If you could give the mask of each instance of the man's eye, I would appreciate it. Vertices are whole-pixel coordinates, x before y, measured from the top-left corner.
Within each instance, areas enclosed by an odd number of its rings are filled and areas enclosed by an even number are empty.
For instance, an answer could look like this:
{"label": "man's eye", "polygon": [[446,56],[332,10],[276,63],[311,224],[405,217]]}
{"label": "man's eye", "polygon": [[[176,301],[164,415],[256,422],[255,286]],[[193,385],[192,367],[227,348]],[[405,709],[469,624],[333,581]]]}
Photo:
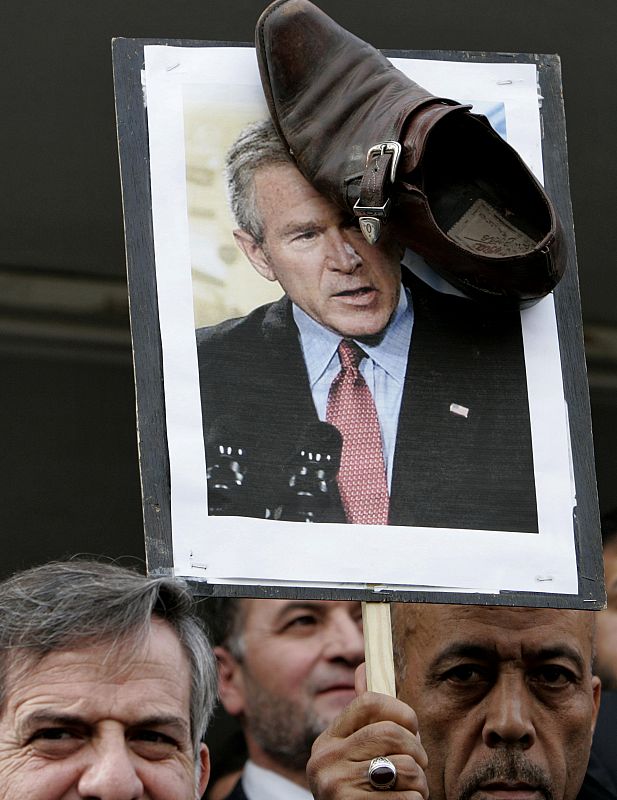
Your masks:
{"label": "man's eye", "polygon": [[317,237],[318,233],[316,230],[307,230],[295,236],[292,241],[297,243],[301,243],[313,241]]}
{"label": "man's eye", "polygon": [[143,758],[151,760],[162,760],[178,750],[178,744],[175,739],[159,731],[145,729],[135,731],[130,737],[131,749]]}
{"label": "man's eye", "polygon": [[472,685],[477,684],[488,679],[487,670],[475,664],[462,664],[448,670],[445,674],[444,679],[452,683],[462,685]]}
{"label": "man's eye", "polygon": [[60,757],[68,755],[78,749],[83,739],[79,734],[66,728],[53,727],[38,730],[31,736],[29,742],[36,752],[51,757]]}
{"label": "man's eye", "polygon": [[36,739],[56,740],[72,738],[73,734],[65,728],[48,728],[37,732],[33,738]]}
{"label": "man's eye", "polygon": [[313,615],[307,614],[304,614],[291,618],[287,623],[285,627],[288,629],[299,628],[304,628],[313,626],[317,624],[317,618]]}
{"label": "man's eye", "polygon": [[299,626],[307,626],[315,624],[317,620],[313,615],[306,614],[293,618],[289,624]]}
{"label": "man's eye", "polygon": [[575,674],[569,669],[561,665],[554,665],[548,664],[538,668],[532,673],[531,678],[534,682],[552,688],[559,688],[567,686],[575,682],[576,678]]}

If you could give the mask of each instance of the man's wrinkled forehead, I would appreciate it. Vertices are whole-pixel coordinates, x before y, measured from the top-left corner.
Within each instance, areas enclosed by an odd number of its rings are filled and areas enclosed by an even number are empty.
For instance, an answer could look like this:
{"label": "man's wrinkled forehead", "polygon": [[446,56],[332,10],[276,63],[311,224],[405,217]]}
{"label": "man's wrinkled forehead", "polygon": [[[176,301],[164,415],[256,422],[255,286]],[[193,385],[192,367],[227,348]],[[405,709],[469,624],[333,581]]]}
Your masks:
{"label": "man's wrinkled forehead", "polygon": [[543,647],[550,642],[552,646],[578,651],[587,664],[591,660],[595,622],[594,615],[589,612],[558,609],[436,604],[398,604],[395,609],[393,631],[396,646],[408,653],[418,649],[430,650],[450,648],[454,642],[458,646],[472,644],[497,649],[516,643],[522,648]]}
{"label": "man's wrinkled forehead", "polygon": [[67,640],[64,644],[44,650],[37,648],[15,647],[3,652],[0,669],[4,694],[11,691],[11,686],[18,682],[27,680],[30,675],[35,676],[40,665],[49,657],[88,653],[90,651],[97,653],[97,661],[103,666],[119,676],[132,670],[137,662],[146,656],[152,632],[162,630],[171,631],[169,624],[163,619],[153,616],[147,628],[135,630],[129,634],[113,638],[96,636],[76,641]]}

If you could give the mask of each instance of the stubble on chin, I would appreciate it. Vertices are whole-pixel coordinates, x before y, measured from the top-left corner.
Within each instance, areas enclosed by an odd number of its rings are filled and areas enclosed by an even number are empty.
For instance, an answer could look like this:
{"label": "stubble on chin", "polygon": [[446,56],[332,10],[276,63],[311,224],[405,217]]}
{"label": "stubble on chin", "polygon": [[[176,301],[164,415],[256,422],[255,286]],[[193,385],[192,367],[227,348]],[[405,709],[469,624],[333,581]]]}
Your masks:
{"label": "stubble on chin", "polygon": [[289,700],[276,697],[260,688],[255,688],[250,693],[251,699],[250,706],[245,713],[247,727],[257,744],[278,763],[287,768],[294,771],[304,770],[309,759],[314,741],[330,723],[316,714],[313,709],[306,709],[290,704]]}

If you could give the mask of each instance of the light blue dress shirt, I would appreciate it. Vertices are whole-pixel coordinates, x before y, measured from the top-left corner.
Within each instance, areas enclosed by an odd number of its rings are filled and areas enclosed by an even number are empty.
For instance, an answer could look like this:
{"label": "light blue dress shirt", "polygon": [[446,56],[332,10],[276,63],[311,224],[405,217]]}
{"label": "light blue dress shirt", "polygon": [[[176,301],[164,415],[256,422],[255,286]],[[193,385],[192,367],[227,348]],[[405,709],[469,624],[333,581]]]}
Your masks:
{"label": "light blue dress shirt", "polygon": [[[380,424],[389,490],[391,483],[397,430],[413,324],[413,311],[411,299],[402,287],[398,304],[382,339],[376,344],[355,340],[367,356],[360,363],[360,370],[374,399]],[[340,362],[337,350],[343,337],[323,327],[293,303],[293,316],[300,333],[301,346],[308,374],[313,399],[320,421],[326,421],[327,400],[331,384],[340,371]]]}

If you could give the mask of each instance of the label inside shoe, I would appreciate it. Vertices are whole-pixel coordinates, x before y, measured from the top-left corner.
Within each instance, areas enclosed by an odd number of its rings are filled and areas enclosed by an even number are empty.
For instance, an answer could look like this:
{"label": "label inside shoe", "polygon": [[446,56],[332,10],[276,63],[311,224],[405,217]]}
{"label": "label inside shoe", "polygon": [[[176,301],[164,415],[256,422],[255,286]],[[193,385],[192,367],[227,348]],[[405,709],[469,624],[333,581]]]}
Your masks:
{"label": "label inside shoe", "polygon": [[536,242],[509,222],[494,208],[482,199],[477,199],[447,233],[457,244],[476,254],[492,257],[505,257],[523,254],[534,248]]}

